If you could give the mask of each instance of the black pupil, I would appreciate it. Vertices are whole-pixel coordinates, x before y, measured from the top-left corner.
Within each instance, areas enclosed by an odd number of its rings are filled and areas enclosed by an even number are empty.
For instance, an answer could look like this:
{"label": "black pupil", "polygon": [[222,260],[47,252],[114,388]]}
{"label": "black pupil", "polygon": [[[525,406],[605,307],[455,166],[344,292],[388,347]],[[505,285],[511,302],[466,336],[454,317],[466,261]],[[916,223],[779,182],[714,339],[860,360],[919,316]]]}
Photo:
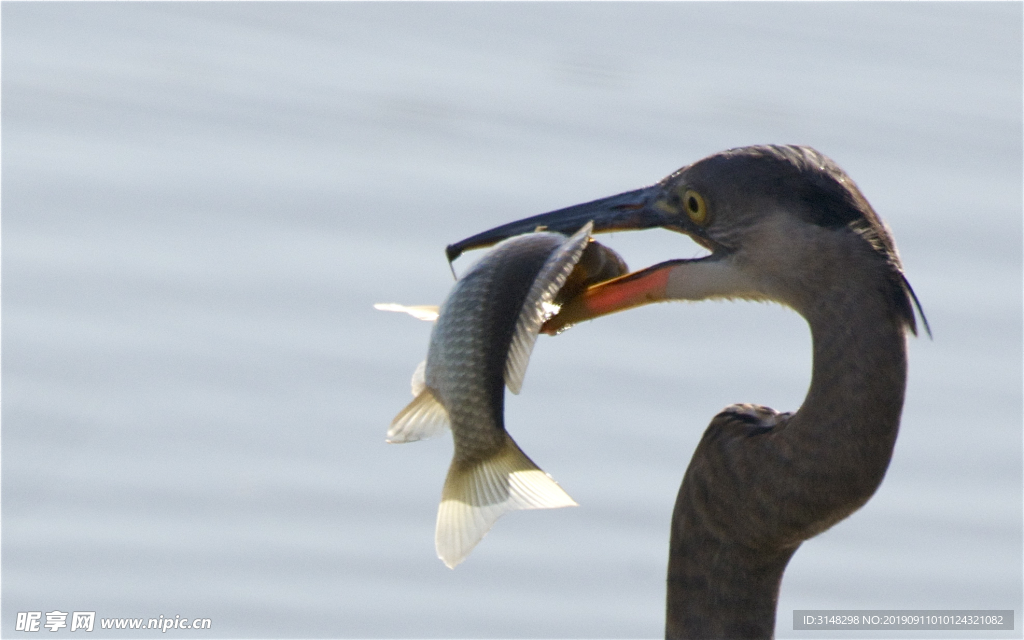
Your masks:
{"label": "black pupil", "polygon": [[693,196],[690,196],[687,201],[687,205],[690,211],[694,213],[698,212],[699,208],[697,199]]}

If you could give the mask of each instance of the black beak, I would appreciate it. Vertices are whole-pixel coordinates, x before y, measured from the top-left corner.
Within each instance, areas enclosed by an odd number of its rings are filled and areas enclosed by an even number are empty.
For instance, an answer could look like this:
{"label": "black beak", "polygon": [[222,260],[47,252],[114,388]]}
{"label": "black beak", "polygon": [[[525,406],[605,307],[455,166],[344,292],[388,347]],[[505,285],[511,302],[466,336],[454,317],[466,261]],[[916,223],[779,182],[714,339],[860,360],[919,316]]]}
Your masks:
{"label": "black beak", "polygon": [[569,235],[576,232],[588,222],[593,221],[595,233],[665,227],[678,230],[678,216],[673,215],[670,211],[656,205],[664,202],[665,190],[661,183],[652,186],[534,216],[496,227],[450,245],[446,249],[448,260],[452,262],[467,250],[490,246],[507,238],[540,230],[555,231]]}

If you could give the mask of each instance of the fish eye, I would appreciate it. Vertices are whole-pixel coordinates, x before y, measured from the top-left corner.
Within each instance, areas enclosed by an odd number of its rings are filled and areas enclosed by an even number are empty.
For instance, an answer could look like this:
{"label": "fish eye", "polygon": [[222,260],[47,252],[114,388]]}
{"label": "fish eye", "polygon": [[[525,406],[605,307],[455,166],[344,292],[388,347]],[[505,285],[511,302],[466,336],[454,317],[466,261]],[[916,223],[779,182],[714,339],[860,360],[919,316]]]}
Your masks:
{"label": "fish eye", "polygon": [[706,204],[704,198],[696,190],[688,189],[683,195],[683,205],[689,217],[695,224],[702,225],[707,221],[708,214]]}

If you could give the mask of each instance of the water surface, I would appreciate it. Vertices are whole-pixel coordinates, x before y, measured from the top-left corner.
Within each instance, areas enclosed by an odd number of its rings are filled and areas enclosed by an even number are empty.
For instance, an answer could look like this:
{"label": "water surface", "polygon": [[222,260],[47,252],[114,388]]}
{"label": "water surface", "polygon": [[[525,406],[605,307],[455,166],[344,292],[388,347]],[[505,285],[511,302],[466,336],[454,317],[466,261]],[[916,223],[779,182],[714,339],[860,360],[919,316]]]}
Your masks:
{"label": "water surface", "polygon": [[[646,185],[706,154],[735,146],[767,142],[811,144],[845,167],[892,229],[936,337],[910,340],[911,373],[901,433],[886,481],[866,508],[800,548],[783,580],[777,636],[793,639],[792,609],[1016,609],[1019,629],[970,637],[1020,637],[1022,542],[1022,248],[1021,4],[767,4],[5,3],[2,8],[3,187],[2,634],[11,637],[17,611],[96,611],[98,617],[209,617],[214,637],[653,637],[661,635],[669,517],[679,481],[705,424],[725,405],[743,401],[796,410],[809,383],[810,347],[806,324],[786,308],[750,303],[665,304],[613,316],[538,342],[522,394],[508,401],[507,424],[518,443],[580,502],[580,508],[507,515],[458,570],[450,572],[433,554],[434,516],[452,445],[447,438],[404,446],[385,446],[387,423],[410,400],[408,378],[425,353],[430,325],[372,309],[373,302],[439,303],[451,285],[444,245],[505,221]],[[636,268],[701,251],[677,233],[650,231],[603,238]]]}

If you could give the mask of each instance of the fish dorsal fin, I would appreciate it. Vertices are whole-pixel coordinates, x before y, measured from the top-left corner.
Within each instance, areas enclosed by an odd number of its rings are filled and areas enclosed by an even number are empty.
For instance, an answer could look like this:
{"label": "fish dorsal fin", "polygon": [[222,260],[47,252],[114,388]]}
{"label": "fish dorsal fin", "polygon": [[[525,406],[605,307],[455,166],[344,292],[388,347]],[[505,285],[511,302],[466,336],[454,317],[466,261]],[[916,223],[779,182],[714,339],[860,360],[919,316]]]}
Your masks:
{"label": "fish dorsal fin", "polygon": [[420,392],[393,420],[387,434],[387,443],[403,443],[417,441],[437,435],[450,427],[450,419],[446,410],[429,388],[423,387]]}
{"label": "fish dorsal fin", "polygon": [[553,508],[576,506],[575,501],[549,476],[535,465],[506,433],[506,442],[494,456],[467,466],[453,461],[446,480],[438,513],[435,540],[438,555],[450,569],[463,561],[501,515],[511,510]]}
{"label": "fish dorsal fin", "polygon": [[548,258],[535,279],[522,306],[506,360],[504,375],[505,382],[511,392],[518,395],[521,388],[532,350],[541,327],[550,315],[551,311],[549,306],[578,262],[588,242],[593,226],[589,221],[586,225],[569,238]]}
{"label": "fish dorsal fin", "polygon": [[373,305],[375,309],[384,311],[401,312],[406,313],[418,319],[431,322],[436,321],[439,314],[439,307],[435,305],[403,305],[395,303],[377,303]]}

